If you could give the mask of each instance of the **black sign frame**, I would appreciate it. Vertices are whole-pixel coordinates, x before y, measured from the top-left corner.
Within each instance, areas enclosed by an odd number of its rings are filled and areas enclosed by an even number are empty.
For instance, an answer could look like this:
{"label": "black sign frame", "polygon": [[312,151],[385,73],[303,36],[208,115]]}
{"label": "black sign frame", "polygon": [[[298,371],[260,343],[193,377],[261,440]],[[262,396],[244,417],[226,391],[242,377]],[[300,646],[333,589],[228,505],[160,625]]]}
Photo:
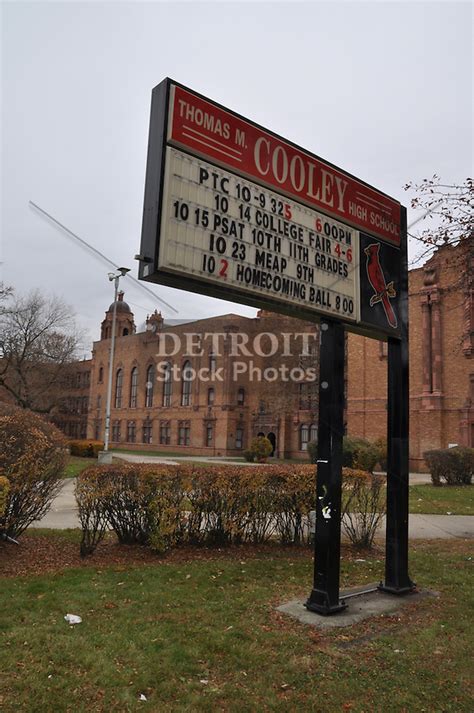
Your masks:
{"label": "black sign frame", "polygon": [[[167,142],[171,86],[180,87],[217,107],[226,111],[282,141],[302,150],[295,144],[249,120],[177,82],[167,78],[153,89],[152,94],[142,231],[139,259],[139,279],[179,289],[239,303],[256,308],[277,312],[308,321],[317,321],[321,318],[337,319],[343,322],[347,331],[383,340],[390,338],[401,338],[401,323],[397,316],[397,325],[394,329],[387,319],[383,318],[382,300],[368,307],[362,304],[362,294],[370,302],[371,296],[376,298],[375,287],[371,286],[365,266],[366,259],[362,252],[363,229],[352,224],[361,235],[359,251],[360,288],[358,298],[360,302],[361,317],[364,310],[365,321],[355,322],[307,308],[304,304],[284,302],[266,295],[258,296],[246,290],[227,284],[219,285],[191,275],[180,275],[161,269],[159,262],[160,241],[165,238],[161,234],[161,222],[163,202],[166,148],[174,144]],[[402,256],[406,248],[406,231],[401,230],[399,247],[380,237],[367,233],[373,243],[379,245],[381,269],[389,272],[385,276],[387,284],[392,283],[392,291],[385,295],[384,300],[389,302],[396,315],[399,310]],[[393,200],[386,194],[331,163],[324,161],[327,165],[365,186]],[[179,150],[194,156],[193,152],[180,146]],[[257,184],[267,187],[264,182],[252,179]],[[404,207],[400,206],[400,223]],[[206,157],[209,163],[215,163],[211,157]],[[271,190],[279,192],[274,185]],[[321,213],[325,213],[324,209],[318,208]],[[342,224],[345,219],[338,217]],[[315,154],[309,154],[320,160]],[[292,201],[298,202],[293,196]]]}
{"label": "black sign frame", "polygon": [[[342,384],[344,380],[344,329],[372,338],[388,340],[388,454],[385,579],[379,590],[395,594],[412,592],[415,586],[408,574],[409,381],[408,372],[408,281],[406,208],[400,206],[400,244],[396,248],[388,241],[360,229],[360,254],[361,318],[364,310],[364,321],[356,324],[306,310],[299,305],[292,306],[267,297],[257,298],[246,292],[227,287],[223,289],[188,276],[184,277],[161,271],[158,261],[168,126],[168,110],[171,85],[185,87],[167,78],[153,90],[150,123],[141,248],[139,258],[139,278],[145,280],[278,312],[321,323],[320,399],[318,435],[319,449],[317,481],[314,585],[306,605],[309,610],[325,615],[340,612],[347,605],[339,598],[341,485],[342,472],[342,438],[344,399]],[[207,97],[191,92],[208,102]]]}

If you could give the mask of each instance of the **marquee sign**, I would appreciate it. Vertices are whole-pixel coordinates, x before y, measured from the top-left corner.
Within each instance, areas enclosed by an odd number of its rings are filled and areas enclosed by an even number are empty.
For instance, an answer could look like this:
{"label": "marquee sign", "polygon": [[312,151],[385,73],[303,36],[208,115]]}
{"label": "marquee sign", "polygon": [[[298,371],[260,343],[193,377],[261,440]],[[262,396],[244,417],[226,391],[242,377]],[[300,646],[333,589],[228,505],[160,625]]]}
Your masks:
{"label": "marquee sign", "polygon": [[287,140],[167,78],[153,89],[139,271],[141,279],[292,315],[304,319],[326,318],[320,333],[319,396],[314,585],[305,607],[322,615],[335,614],[347,606],[339,597],[340,522],[342,482],[342,436],[344,425],[345,328],[377,338],[388,337],[387,488],[385,580],[378,589],[398,595],[414,590],[408,574],[408,450],[409,397],[408,382],[408,291],[406,211],[397,201]]}
{"label": "marquee sign", "polygon": [[140,278],[277,311],[284,311],[303,318],[325,315],[339,319],[352,327],[399,335],[398,300],[400,276],[401,204],[339,169],[253,123],[168,79],[153,90],[140,264]]}

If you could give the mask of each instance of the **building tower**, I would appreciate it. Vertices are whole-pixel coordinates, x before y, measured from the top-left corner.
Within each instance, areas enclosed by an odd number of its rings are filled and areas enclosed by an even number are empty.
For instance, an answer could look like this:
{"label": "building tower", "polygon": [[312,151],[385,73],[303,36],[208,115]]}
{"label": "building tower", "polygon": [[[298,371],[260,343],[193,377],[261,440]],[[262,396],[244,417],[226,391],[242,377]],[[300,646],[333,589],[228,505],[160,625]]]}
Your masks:
{"label": "building tower", "polygon": [[[134,334],[136,330],[133,314],[129,306],[124,300],[124,292],[120,290],[116,304],[116,336],[120,337]],[[112,334],[112,326],[114,307],[114,303],[112,303],[106,312],[105,317],[101,325],[101,340],[110,339]]]}

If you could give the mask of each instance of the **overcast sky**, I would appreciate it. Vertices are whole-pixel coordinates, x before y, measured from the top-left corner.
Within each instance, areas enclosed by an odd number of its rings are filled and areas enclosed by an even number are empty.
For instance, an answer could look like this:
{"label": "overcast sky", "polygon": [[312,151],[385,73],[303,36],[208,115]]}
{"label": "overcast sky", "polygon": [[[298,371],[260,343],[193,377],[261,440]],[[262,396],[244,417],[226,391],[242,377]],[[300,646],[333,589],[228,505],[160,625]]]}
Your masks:
{"label": "overcast sky", "polygon": [[[409,180],[420,180],[436,172],[451,183],[472,175],[472,4],[467,2],[244,2],[236,3],[128,2],[2,2],[2,280],[22,293],[34,287],[64,297],[92,338],[98,338],[100,323],[114,291],[107,279],[108,268],[27,205],[32,200],[117,263],[138,270],[133,256],[139,251],[151,89],[167,75],[293,141],[407,204],[410,198],[402,187]],[[151,288],[179,310],[179,318],[188,319],[233,312],[254,316],[256,310],[155,285]],[[139,325],[159,303],[125,279],[122,283]],[[410,210],[409,221],[417,216]]]}

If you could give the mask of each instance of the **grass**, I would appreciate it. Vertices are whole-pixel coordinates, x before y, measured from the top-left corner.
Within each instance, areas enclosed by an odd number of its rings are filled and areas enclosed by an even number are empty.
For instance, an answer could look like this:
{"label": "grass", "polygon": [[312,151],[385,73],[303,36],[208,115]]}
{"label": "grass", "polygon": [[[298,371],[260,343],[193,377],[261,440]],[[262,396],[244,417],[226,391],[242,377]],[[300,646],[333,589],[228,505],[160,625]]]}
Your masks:
{"label": "grass", "polygon": [[445,486],[435,487],[429,484],[423,484],[421,485],[413,485],[409,487],[410,507],[410,513],[433,514],[474,515],[474,486]]}
{"label": "grass", "polygon": [[64,475],[65,478],[73,478],[77,476],[81,471],[88,467],[97,463],[96,459],[92,458],[86,458],[74,456],[68,456],[68,461]]}
{"label": "grass", "polygon": [[[142,566],[71,569],[52,575],[2,580],[0,668],[3,685],[0,703],[2,711],[137,711],[279,711],[306,710],[326,712],[409,711],[467,712],[472,710],[471,667],[473,605],[470,542],[458,540],[419,544],[411,552],[411,570],[421,585],[440,591],[440,597],[424,599],[402,610],[399,615],[375,618],[350,628],[318,632],[275,613],[277,603],[308,595],[312,579],[311,553],[281,549],[263,554],[243,548],[237,559],[224,552],[216,559]],[[357,562],[355,555],[342,560],[342,586],[373,582],[381,576],[383,563],[373,555]],[[66,613],[81,614],[83,623],[73,628],[62,619]],[[148,703],[138,703],[141,693]]]}

